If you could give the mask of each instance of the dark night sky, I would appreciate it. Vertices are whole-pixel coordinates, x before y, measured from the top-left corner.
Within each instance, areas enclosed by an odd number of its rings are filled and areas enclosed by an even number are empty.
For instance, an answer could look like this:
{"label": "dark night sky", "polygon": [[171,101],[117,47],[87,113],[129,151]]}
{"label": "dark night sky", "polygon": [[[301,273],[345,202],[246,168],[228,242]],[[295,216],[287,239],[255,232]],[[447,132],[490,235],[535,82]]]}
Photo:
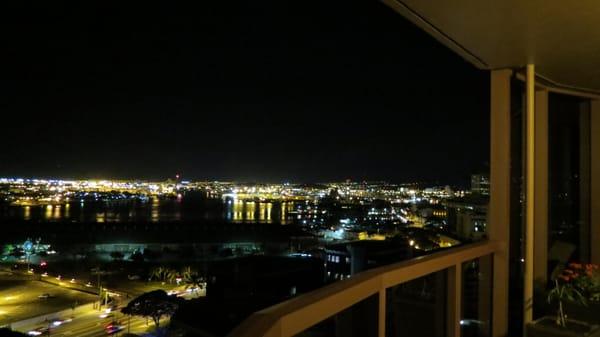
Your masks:
{"label": "dark night sky", "polygon": [[[0,12],[3,60],[0,99],[2,146],[0,153],[0,176],[151,178],[166,178],[180,171],[187,179],[202,179],[312,182],[343,179],[404,181],[423,180],[457,184],[466,181],[470,173],[485,169],[489,151],[489,74],[479,71],[381,3],[374,1],[269,1],[195,1],[197,8],[168,2],[138,6],[121,1],[81,2],[76,7],[60,8],[56,2],[47,2],[39,7],[3,8]],[[26,6],[17,0],[11,6]]]}

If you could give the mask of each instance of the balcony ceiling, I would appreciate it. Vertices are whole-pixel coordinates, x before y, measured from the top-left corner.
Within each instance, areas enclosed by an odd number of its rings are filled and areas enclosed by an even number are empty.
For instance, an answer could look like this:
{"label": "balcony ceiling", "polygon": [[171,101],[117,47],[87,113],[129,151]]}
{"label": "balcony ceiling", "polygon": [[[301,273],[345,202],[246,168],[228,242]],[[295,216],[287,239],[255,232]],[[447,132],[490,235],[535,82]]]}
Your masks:
{"label": "balcony ceiling", "polygon": [[536,73],[559,86],[581,89],[600,92],[600,2],[596,0],[457,0],[447,1],[425,0],[383,0],[390,6],[481,69],[515,68],[530,63],[536,64]]}

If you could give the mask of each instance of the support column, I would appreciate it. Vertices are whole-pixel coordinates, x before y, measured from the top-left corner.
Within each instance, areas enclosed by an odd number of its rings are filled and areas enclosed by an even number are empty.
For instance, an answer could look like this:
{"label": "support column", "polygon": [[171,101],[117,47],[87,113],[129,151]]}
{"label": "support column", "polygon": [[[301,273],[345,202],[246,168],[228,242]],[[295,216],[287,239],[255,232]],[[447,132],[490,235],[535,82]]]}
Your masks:
{"label": "support column", "polygon": [[493,262],[492,327],[492,337],[505,337],[508,333],[509,244],[510,214],[511,132],[511,91],[510,86],[512,71],[507,69],[491,71],[491,90],[490,103],[491,123],[490,174],[490,198],[488,235],[490,239],[498,243],[498,250],[493,256]]}
{"label": "support column", "polygon": [[462,264],[456,264],[455,266],[448,269],[447,278],[447,323],[446,336],[451,337],[460,337],[461,333],[460,328],[460,322],[462,311],[461,307],[462,305]]}
{"label": "support column", "polygon": [[590,239],[591,245],[591,261],[596,264],[600,264],[600,233],[600,101],[596,100],[590,102],[590,141],[591,145],[590,147],[591,155],[590,159],[591,173],[590,177],[591,183],[590,195],[591,215],[590,227],[591,231]]}
{"label": "support column", "polygon": [[579,218],[579,258],[581,262],[589,263],[591,258],[591,245],[594,242],[590,240],[591,236],[591,151],[590,100],[585,100],[580,104],[579,115],[580,116],[579,123]]}
{"label": "support column", "polygon": [[535,139],[536,134],[535,111],[535,68],[533,64],[529,64],[526,68],[526,154],[526,174],[525,178],[526,184],[525,207],[526,218],[525,225],[525,245],[524,296],[524,326],[532,321],[533,317],[533,278],[534,250],[535,206],[534,208],[536,198],[535,189],[536,164],[535,159],[536,154]]}
{"label": "support column", "polygon": [[535,92],[535,174],[534,182],[535,186],[534,214],[535,218],[534,249],[534,279],[537,284],[543,286],[547,283],[548,267],[548,251],[549,201],[548,197],[549,173],[548,155],[549,145],[549,139],[548,100],[548,91],[544,89]]}

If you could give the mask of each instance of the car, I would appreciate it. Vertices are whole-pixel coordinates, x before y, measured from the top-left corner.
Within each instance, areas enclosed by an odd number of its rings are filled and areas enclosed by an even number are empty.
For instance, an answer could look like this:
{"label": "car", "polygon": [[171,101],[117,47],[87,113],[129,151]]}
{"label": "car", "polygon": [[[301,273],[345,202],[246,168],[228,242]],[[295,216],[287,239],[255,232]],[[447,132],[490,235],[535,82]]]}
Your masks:
{"label": "car", "polygon": [[54,296],[48,293],[44,293],[40,295],[37,297],[40,299],[46,299],[53,298]]}
{"label": "car", "polygon": [[128,279],[131,280],[139,280],[140,278],[140,276],[138,275],[128,275]]}
{"label": "car", "polygon": [[71,322],[73,320],[70,318],[66,319],[54,319],[50,321],[50,324],[55,327],[57,327],[63,324]]}
{"label": "car", "polygon": [[170,296],[179,296],[182,292],[178,290],[171,290],[166,293]]}
{"label": "car", "polygon": [[40,327],[33,330],[27,332],[28,335],[33,336],[39,336],[48,332],[49,328],[47,327]]}
{"label": "car", "polygon": [[119,323],[120,322],[114,321],[113,321],[105,327],[105,330],[107,334],[111,335],[121,331],[124,329],[124,326]]}
{"label": "car", "polygon": [[[114,314],[111,312],[114,310],[111,306],[111,308],[106,308],[103,313],[98,317],[102,318],[114,318]],[[114,323],[115,321],[113,320],[112,322]]]}

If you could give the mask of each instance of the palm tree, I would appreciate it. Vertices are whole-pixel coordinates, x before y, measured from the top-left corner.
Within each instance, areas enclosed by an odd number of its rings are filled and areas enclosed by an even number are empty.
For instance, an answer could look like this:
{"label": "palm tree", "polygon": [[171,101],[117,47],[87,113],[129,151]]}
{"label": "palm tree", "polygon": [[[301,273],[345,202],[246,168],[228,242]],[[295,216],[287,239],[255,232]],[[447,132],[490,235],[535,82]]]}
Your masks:
{"label": "palm tree", "polygon": [[182,268],[181,273],[181,275],[184,280],[190,277],[191,274],[195,272],[190,266],[185,266],[187,267]]}
{"label": "palm tree", "polygon": [[170,283],[174,283],[179,276],[179,274],[176,270],[172,269],[166,269],[165,272],[164,276],[164,280],[169,282]]}
{"label": "palm tree", "polygon": [[186,289],[193,289],[194,292],[197,292],[198,289],[204,289],[206,283],[205,282],[204,277],[200,276],[201,275],[196,272],[191,272],[188,276],[184,278],[184,281]]}
{"label": "palm tree", "polygon": [[157,267],[153,269],[152,270],[150,273],[150,279],[159,280],[160,280],[164,281],[166,270],[166,268],[162,267]]}

